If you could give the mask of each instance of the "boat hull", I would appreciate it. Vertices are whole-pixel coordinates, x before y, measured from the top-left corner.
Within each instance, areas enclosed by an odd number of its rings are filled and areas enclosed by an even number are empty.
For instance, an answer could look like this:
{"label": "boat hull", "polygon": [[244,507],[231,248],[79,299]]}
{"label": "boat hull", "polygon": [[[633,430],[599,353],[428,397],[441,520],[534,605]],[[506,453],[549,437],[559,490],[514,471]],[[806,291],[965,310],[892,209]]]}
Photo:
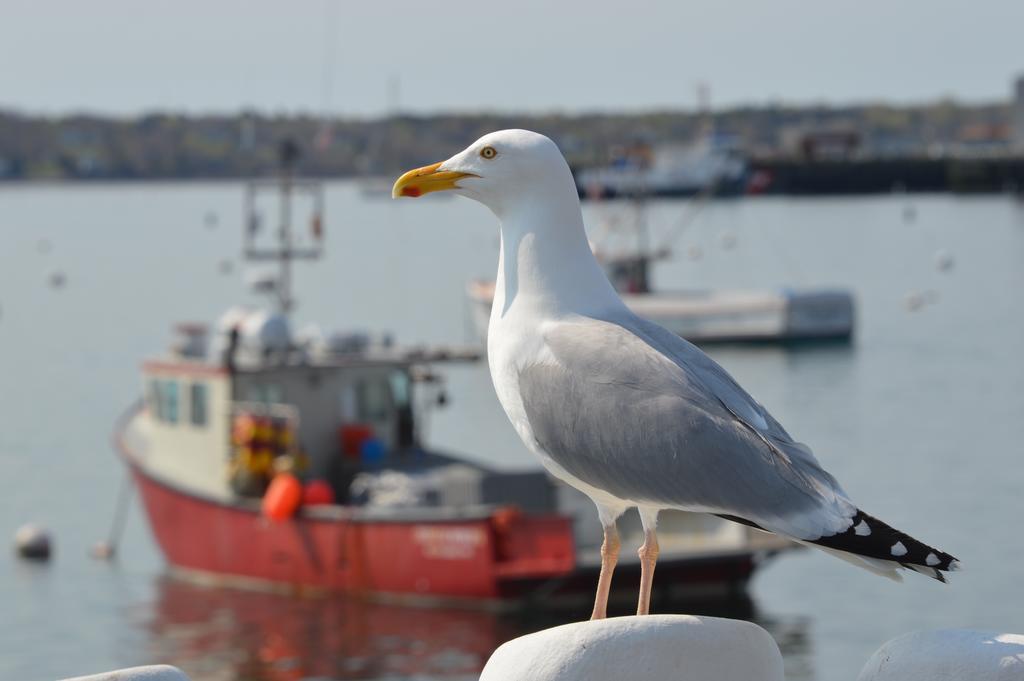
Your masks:
{"label": "boat hull", "polygon": [[[211,499],[152,473],[124,442],[135,416],[129,411],[115,433],[115,444],[133,477],[154,536],[174,574],[200,583],[278,592],[311,594],[343,593],[380,601],[425,605],[456,604],[504,608],[530,603],[538,607],[588,607],[601,564],[593,549],[580,549],[576,544],[580,521],[571,513],[524,513],[507,506],[448,509],[423,508],[383,511],[359,507],[321,506],[304,508],[289,520],[274,521],[262,514],[257,499]],[[731,548],[706,545],[702,550],[666,551],[659,562],[656,598],[705,598],[742,594],[754,569],[786,546],[764,540],[736,542]],[[611,602],[628,602],[635,599],[640,564],[627,553],[618,564]]]}
{"label": "boat hull", "polygon": [[364,519],[357,516],[326,518],[300,516],[279,523],[264,517],[254,505],[223,504],[191,495],[150,477],[136,464],[131,469],[156,539],[168,561],[183,574],[203,575],[225,584],[303,591],[340,591],[426,598],[469,599],[499,599],[504,595],[503,582],[526,582],[556,578],[573,572],[574,554],[570,519],[557,516],[521,517],[499,526],[495,516],[421,522]]}

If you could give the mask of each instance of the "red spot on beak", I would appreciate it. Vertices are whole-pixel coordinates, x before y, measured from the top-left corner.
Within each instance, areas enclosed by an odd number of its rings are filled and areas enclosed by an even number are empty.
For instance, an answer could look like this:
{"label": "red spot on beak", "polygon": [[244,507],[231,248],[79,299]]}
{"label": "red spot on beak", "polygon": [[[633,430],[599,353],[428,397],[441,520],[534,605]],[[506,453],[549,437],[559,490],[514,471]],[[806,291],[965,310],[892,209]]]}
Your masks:
{"label": "red spot on beak", "polygon": [[401,188],[401,196],[418,197],[422,195],[422,192],[419,187],[412,185]]}

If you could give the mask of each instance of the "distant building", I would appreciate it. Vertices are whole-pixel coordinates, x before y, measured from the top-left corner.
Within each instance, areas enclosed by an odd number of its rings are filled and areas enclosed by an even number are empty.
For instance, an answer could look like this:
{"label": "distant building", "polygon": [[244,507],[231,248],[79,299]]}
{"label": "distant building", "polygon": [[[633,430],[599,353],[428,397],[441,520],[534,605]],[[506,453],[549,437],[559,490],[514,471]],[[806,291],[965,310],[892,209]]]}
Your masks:
{"label": "distant building", "polygon": [[918,135],[902,131],[873,130],[865,141],[863,146],[866,153],[876,158],[901,158],[915,156],[920,156],[925,153],[924,145]]}
{"label": "distant building", "polygon": [[1011,107],[1012,111],[1012,144],[1015,150],[1019,152],[1024,152],[1024,75],[1020,75],[1015,82],[1014,95]]}
{"label": "distant building", "polygon": [[843,160],[855,157],[862,149],[862,136],[853,123],[838,122],[825,125],[794,125],[783,128],[779,135],[779,145],[782,152],[788,156],[811,160]]}
{"label": "distant building", "polygon": [[256,146],[256,123],[252,115],[247,114],[243,114],[239,122],[239,136],[238,145],[240,150],[247,152],[253,151]]}
{"label": "distant building", "polygon": [[1011,128],[1005,124],[991,123],[973,123],[960,127],[954,142],[951,146],[954,153],[970,156],[1004,155],[1011,144]]}

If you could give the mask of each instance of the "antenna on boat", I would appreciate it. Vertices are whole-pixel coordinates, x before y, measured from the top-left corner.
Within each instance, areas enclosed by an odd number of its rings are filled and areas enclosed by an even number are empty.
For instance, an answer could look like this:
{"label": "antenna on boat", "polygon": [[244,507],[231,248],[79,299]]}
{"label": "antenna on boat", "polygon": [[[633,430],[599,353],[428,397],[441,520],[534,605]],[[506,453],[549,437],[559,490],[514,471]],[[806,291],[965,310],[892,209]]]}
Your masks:
{"label": "antenna on boat", "polygon": [[[323,254],[323,209],[324,205],[322,185],[319,181],[295,178],[295,169],[302,152],[297,143],[289,138],[280,143],[278,151],[280,169],[278,178],[257,179],[249,182],[246,194],[246,218],[244,244],[244,256],[246,260],[257,262],[278,261],[280,274],[268,285],[261,288],[266,292],[276,294],[280,313],[287,316],[294,308],[296,303],[292,291],[292,260],[318,260]],[[276,247],[258,244],[259,236],[263,226],[262,214],[259,209],[260,197],[274,192],[278,193],[279,219]],[[309,240],[299,240],[293,230],[293,204],[296,196],[304,196],[312,202]]]}

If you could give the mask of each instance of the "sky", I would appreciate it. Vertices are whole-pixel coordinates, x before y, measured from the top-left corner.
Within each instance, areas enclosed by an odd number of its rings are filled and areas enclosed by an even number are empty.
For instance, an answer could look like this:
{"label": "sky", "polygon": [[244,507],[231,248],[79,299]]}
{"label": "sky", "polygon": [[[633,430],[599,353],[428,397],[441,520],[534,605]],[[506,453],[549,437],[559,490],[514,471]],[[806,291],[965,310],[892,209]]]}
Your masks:
{"label": "sky", "polygon": [[326,113],[342,116],[374,116],[393,111],[425,113],[444,111],[569,112],[694,108],[699,83],[707,83],[714,109],[742,104],[799,103],[922,102],[951,96],[968,102],[1008,99],[1013,78],[1024,72],[1024,0],[857,0],[679,0],[675,1],[487,0],[278,0],[146,0],[4,0],[0,8],[0,108],[51,114],[85,111],[121,115],[158,110],[231,113],[247,107],[270,113]]}

